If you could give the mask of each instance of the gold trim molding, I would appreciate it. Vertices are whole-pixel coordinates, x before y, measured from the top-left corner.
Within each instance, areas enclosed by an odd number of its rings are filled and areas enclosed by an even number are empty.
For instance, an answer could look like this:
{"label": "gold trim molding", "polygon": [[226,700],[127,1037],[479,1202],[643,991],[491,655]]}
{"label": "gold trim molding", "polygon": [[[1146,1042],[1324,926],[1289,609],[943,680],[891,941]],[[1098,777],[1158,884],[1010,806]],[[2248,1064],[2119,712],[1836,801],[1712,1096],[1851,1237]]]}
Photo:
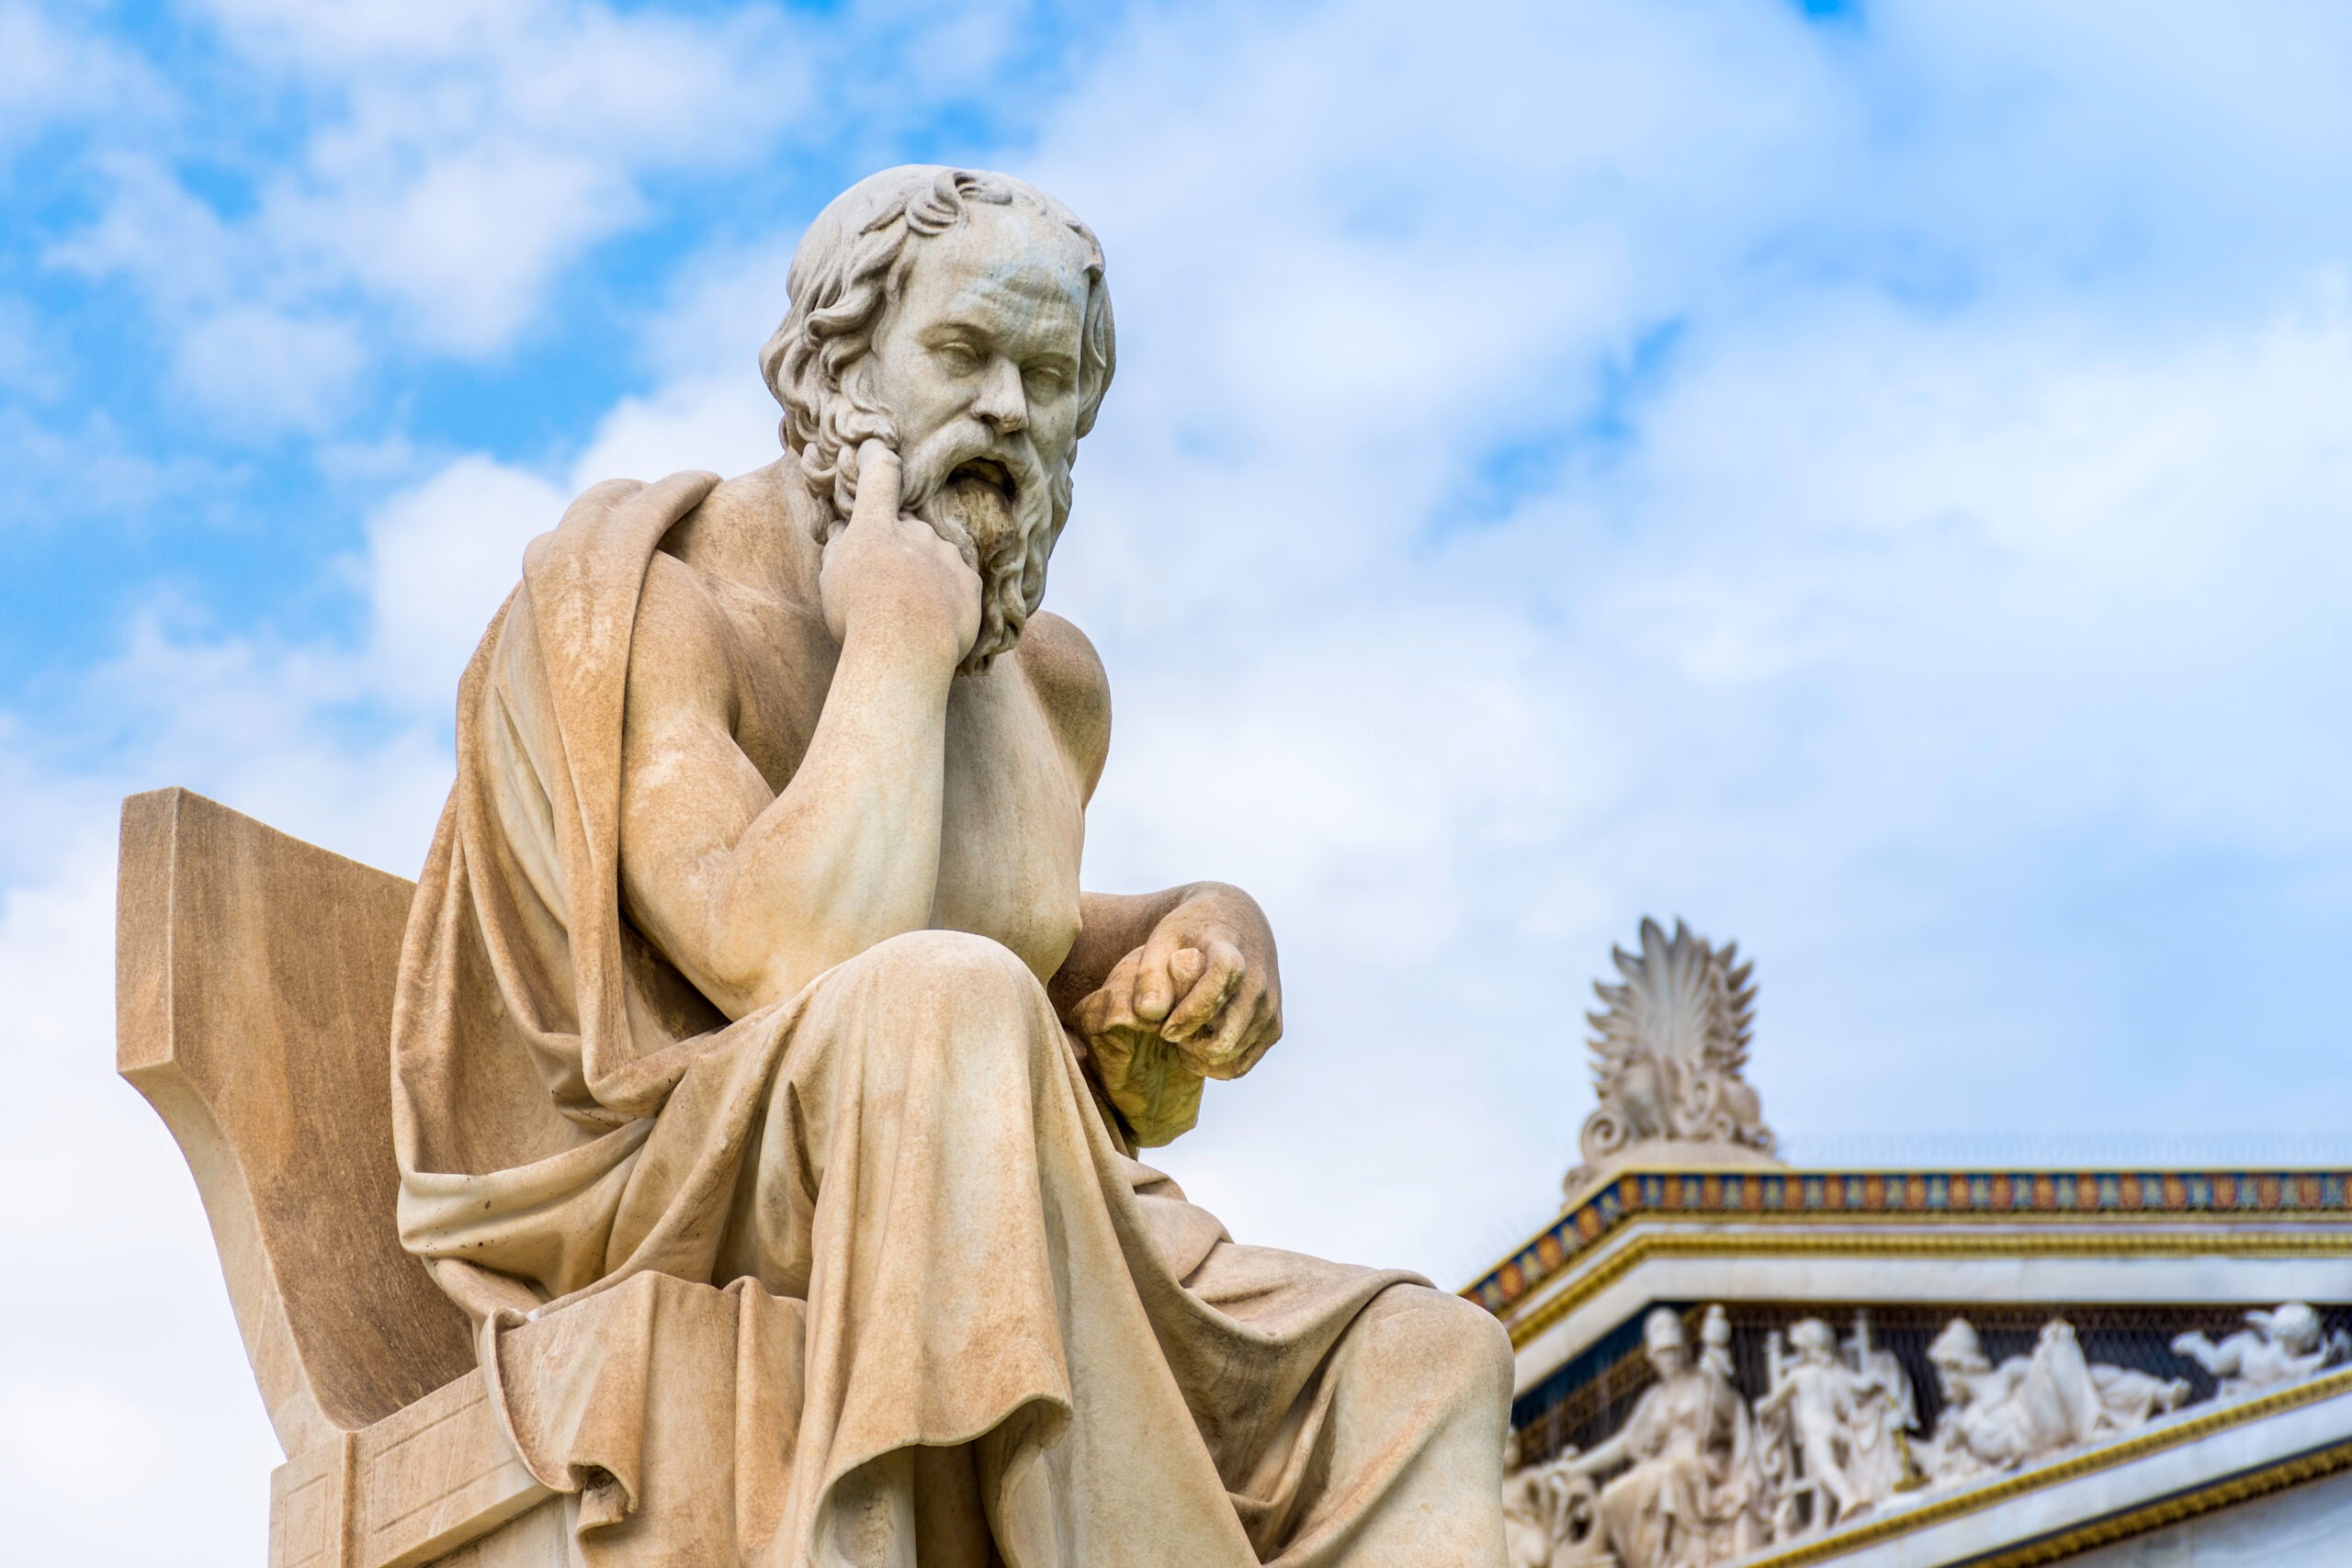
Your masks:
{"label": "gold trim molding", "polygon": [[2352,1441],[2316,1450],[2043,1538],[1972,1564],[1970,1568],[2033,1568],[2315,1479],[2352,1467]]}

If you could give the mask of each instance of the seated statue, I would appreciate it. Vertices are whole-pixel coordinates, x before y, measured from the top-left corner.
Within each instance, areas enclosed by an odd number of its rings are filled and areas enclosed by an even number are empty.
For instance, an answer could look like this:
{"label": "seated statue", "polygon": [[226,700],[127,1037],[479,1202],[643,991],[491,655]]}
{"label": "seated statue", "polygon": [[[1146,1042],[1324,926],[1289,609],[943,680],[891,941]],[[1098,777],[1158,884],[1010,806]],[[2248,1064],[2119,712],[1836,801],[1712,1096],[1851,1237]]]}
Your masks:
{"label": "seated statue", "polygon": [[1658,1381],[1643,1393],[1626,1424],[1611,1438],[1574,1459],[1570,1467],[1576,1474],[1597,1477],[1623,1469],[1599,1493],[1600,1532],[1621,1568],[1697,1568],[1762,1547],[1770,1536],[1748,1407],[1716,1355],[1692,1359],[1680,1318],[1669,1308],[1650,1312],[1643,1325],[1645,1350]]}
{"label": "seated statue", "polygon": [[1252,899],[1215,882],[1133,897],[1080,891],[1084,810],[1105,762],[1111,715],[1104,672],[1082,633],[1038,606],[1071,499],[1070,464],[1113,376],[1113,321],[1095,237],[1054,198],[1003,175],[908,166],[865,179],[822,211],[794,257],[788,312],[760,360],[783,412],[784,457],[756,473],[600,483],[539,539],[460,684],[457,781],[418,888],[401,961],[393,1034],[401,1239],[476,1323],[484,1373],[524,1462],[567,1503],[583,1562],[1134,1568],[1242,1564],[1496,1567],[1510,1347],[1490,1315],[1410,1276],[1241,1246],[1136,1154],[1192,1126],[1204,1080],[1246,1074],[1282,1032],[1274,940]]}

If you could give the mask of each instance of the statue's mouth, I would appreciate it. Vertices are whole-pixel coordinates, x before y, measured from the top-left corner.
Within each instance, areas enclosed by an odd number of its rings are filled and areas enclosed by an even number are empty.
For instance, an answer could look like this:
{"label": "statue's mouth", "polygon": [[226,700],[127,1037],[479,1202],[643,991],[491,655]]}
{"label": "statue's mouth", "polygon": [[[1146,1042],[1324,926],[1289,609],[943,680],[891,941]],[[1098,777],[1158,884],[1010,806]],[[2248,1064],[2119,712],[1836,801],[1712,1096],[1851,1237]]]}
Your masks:
{"label": "statue's mouth", "polygon": [[993,491],[1010,507],[1017,497],[1017,486],[1009,468],[995,458],[982,457],[970,459],[957,466],[948,476],[948,485],[971,484],[985,487]]}

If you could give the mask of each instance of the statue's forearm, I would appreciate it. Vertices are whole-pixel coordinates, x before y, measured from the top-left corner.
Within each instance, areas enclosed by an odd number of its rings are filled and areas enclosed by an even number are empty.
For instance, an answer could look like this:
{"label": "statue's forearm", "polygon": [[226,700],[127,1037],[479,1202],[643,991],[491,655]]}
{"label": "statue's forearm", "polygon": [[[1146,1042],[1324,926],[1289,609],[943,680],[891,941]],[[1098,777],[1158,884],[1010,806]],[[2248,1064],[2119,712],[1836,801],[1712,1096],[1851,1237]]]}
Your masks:
{"label": "statue's forearm", "polygon": [[849,637],[808,751],[786,788],[759,816],[737,845],[713,915],[714,934],[741,973],[757,975],[755,1006],[788,997],[821,971],[889,938],[928,926],[937,881],[942,829],[946,707],[954,661],[889,637]]}
{"label": "statue's forearm", "polygon": [[1595,1476],[1621,1468],[1632,1459],[1627,1435],[1622,1433],[1581,1455],[1574,1462],[1574,1469],[1579,1473]]}

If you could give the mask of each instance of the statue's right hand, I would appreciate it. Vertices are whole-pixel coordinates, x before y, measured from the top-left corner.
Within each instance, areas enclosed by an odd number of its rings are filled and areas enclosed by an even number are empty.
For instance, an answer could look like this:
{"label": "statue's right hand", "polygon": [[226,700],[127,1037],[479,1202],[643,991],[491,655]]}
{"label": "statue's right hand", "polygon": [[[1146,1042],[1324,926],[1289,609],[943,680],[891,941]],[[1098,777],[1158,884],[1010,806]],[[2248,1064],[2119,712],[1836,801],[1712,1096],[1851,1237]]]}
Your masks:
{"label": "statue's right hand", "polygon": [[858,494],[852,517],[825,545],[819,577],[820,596],[830,632],[842,645],[861,627],[886,635],[894,647],[922,648],[926,634],[933,634],[945,663],[960,662],[977,639],[980,615],[980,580],[954,547],[920,518],[900,512],[901,469],[899,456],[883,441],[867,440],[858,451]]}

